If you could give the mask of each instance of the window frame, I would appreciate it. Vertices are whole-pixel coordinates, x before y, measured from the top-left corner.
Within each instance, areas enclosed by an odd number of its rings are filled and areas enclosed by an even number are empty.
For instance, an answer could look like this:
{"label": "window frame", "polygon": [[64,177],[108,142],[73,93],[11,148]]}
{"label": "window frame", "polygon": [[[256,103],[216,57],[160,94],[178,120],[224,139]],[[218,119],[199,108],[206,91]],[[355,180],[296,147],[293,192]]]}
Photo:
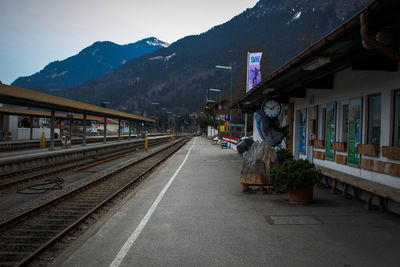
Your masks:
{"label": "window frame", "polygon": [[[382,95],[381,93],[377,93],[377,94],[368,95],[367,99],[368,103],[367,112],[367,139],[366,137],[367,144],[377,145],[379,145],[380,147],[381,141],[381,137],[382,119],[381,115],[382,111]],[[380,116],[379,121],[380,119],[379,132],[379,142],[376,144],[377,143],[372,143],[372,127],[373,120],[371,115],[372,113],[372,109],[371,100],[373,97],[377,97],[378,95],[380,98],[380,102],[379,107],[380,105],[380,110],[379,112]]]}
{"label": "window frame", "polygon": [[[364,107],[364,97],[362,96],[358,96],[360,97],[355,97],[348,100],[349,111],[348,114],[348,126],[347,147],[347,165],[355,167],[360,167],[361,161],[361,154],[360,154],[356,151],[350,151],[351,149],[350,134],[350,129],[349,125],[350,121],[350,113],[351,109],[350,108],[353,103],[351,103],[358,100],[360,105],[359,110],[360,113],[359,120],[360,125],[358,126],[359,130],[359,140],[356,140],[357,134],[357,124],[354,125],[354,133],[355,147],[357,147],[357,144],[362,144],[364,135],[363,127],[364,121],[365,116],[362,115],[365,114]],[[358,163],[351,162],[350,159],[350,153],[354,153],[356,158],[358,158]],[[357,122],[355,121],[351,121],[355,123]]]}
{"label": "window frame", "polygon": [[[348,142],[348,132],[349,112],[349,100],[345,100],[340,102],[340,106],[338,122],[338,133],[337,140],[340,142]],[[345,115],[345,107],[346,107],[347,111]],[[346,129],[346,134],[345,132]]]}
{"label": "window frame", "polygon": [[325,140],[325,134],[326,110],[326,104],[322,104],[324,105],[320,105],[318,117],[318,140]]}
{"label": "window frame", "polygon": [[400,125],[400,121],[399,123],[400,117],[400,102],[399,100],[399,105],[396,105],[397,96],[398,96],[400,101],[400,89],[395,89],[393,95],[393,121],[394,119],[393,126],[393,136],[392,145],[396,147],[399,147],[400,145],[399,137],[400,133],[399,127]]}
{"label": "window frame", "polygon": [[[308,140],[307,135],[307,129],[308,125],[307,118],[307,108],[303,108],[298,110],[298,131],[299,135],[298,144],[298,154],[301,155],[307,155],[307,144]],[[305,152],[301,151],[301,143],[302,139],[301,137],[302,135],[301,126],[303,126],[304,140],[304,151]],[[304,113],[304,123],[302,123],[302,118],[303,114],[301,113]]]}

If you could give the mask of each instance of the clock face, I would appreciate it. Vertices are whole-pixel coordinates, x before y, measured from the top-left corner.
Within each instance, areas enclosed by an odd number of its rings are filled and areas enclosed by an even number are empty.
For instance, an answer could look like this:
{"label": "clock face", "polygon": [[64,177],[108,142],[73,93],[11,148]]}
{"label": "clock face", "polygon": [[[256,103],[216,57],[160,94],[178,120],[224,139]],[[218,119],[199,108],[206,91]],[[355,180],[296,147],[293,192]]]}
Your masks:
{"label": "clock face", "polygon": [[273,118],[277,117],[280,113],[281,111],[281,107],[280,103],[275,100],[266,100],[262,105],[261,110],[264,115],[269,118]]}

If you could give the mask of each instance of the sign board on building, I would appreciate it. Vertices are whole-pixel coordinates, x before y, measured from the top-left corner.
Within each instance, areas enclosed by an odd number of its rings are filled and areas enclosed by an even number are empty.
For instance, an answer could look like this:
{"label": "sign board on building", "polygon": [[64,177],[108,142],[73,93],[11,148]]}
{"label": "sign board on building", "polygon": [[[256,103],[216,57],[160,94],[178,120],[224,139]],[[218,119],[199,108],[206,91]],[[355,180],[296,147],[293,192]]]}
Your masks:
{"label": "sign board on building", "polygon": [[336,107],[335,103],[328,103],[326,107],[326,118],[325,139],[325,158],[331,160],[335,159],[334,158],[335,152],[333,148],[333,144],[335,141],[335,137],[336,127],[335,129],[336,121],[336,115],[335,117],[336,111]]}
{"label": "sign board on building", "polygon": [[363,99],[359,98],[349,100],[348,123],[348,144],[347,148],[348,152],[348,162],[352,164],[359,165],[360,163],[360,155],[358,152],[358,144],[360,144],[361,136],[361,105]]}
{"label": "sign board on building", "polygon": [[260,82],[261,82],[261,72],[260,63],[262,56],[262,52],[258,52],[256,53],[248,53],[247,66],[247,74],[246,93],[247,93],[256,85]]}

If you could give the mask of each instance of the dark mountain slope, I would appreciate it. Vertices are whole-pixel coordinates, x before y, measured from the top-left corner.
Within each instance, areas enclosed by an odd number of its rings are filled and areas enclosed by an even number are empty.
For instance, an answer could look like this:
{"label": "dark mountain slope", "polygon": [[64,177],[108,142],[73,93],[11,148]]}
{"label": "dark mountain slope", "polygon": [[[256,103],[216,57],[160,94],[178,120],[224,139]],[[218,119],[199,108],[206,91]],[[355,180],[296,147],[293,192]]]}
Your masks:
{"label": "dark mountain slope", "polygon": [[246,51],[250,48],[265,51],[262,62],[263,78],[270,71],[297,55],[301,51],[339,25],[371,1],[367,0],[330,0],[326,1],[318,0],[287,0],[283,1],[271,0],[263,0],[258,2],[254,8],[247,10],[226,23],[215,27],[204,33],[196,36],[189,36],[151,54],[134,59],[113,71],[75,87],[63,90],[60,95],[96,104],[103,100],[111,101],[114,108],[125,106],[130,111],[140,111],[147,110],[151,115],[153,111],[152,102],[159,102],[161,107],[167,107],[175,112],[186,112],[200,110],[204,104],[205,95],[208,88],[218,88],[223,89],[225,95],[229,95],[230,80],[229,71],[217,70],[214,65],[234,65],[234,89],[244,93],[245,87],[244,79]]}

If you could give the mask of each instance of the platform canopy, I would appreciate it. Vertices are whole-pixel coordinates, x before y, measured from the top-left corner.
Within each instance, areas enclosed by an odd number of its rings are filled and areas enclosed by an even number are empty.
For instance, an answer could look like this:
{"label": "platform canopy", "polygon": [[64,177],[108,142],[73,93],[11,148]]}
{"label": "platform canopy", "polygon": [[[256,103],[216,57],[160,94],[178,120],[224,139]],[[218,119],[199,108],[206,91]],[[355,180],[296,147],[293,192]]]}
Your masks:
{"label": "platform canopy", "polygon": [[0,103],[44,109],[83,114],[89,114],[104,117],[133,121],[154,123],[155,121],[152,119],[103,107],[89,104],[43,93],[21,88],[3,84],[0,84]]}
{"label": "platform canopy", "polygon": [[[51,116],[51,112],[47,111],[32,109],[21,108],[7,107],[0,107],[0,113],[11,115],[31,116],[35,117],[46,118],[50,118]],[[60,119],[68,119],[68,114],[66,113],[56,112],[55,114],[55,118]],[[96,116],[92,115],[87,115],[87,120],[98,120],[103,119],[104,121],[103,117]],[[79,113],[73,113],[73,119],[76,120],[83,120],[83,115]]]}

